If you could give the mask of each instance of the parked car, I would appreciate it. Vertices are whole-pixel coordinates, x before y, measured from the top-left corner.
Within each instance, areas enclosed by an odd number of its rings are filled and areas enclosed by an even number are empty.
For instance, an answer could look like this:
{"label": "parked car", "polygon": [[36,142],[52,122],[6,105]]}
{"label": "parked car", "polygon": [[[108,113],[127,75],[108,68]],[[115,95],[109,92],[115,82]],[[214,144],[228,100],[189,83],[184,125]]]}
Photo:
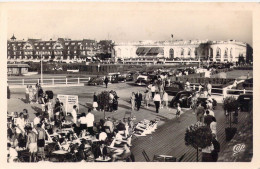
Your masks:
{"label": "parked car", "polygon": [[[180,103],[180,106],[183,108],[190,108],[192,103],[192,96],[194,95],[195,91],[181,91],[177,93],[175,97],[174,96],[170,103],[170,107],[174,107],[173,108],[177,107],[177,103]],[[207,98],[198,98],[197,103],[197,104],[201,103],[204,108],[206,108],[206,104],[208,104],[206,102]],[[216,100],[212,98],[213,104],[212,102],[213,106],[213,109],[215,109],[217,105],[217,101]]]}
{"label": "parked car", "polygon": [[145,85],[149,84],[149,81],[142,77],[138,78],[135,82],[136,85],[143,86],[147,86]]}
{"label": "parked car", "polygon": [[174,82],[170,84],[170,86],[164,88],[164,89],[168,94],[169,95],[175,96],[179,91],[183,91],[184,89],[184,84],[183,84],[179,82]]}
{"label": "parked car", "polygon": [[119,75],[116,77],[118,82],[126,82],[126,77],[123,75]]}
{"label": "parked car", "polygon": [[251,94],[242,94],[237,98],[238,104],[239,102],[239,107],[241,111],[248,111],[252,110],[253,102],[253,95]]}
{"label": "parked car", "polygon": [[133,81],[134,80],[133,73],[129,73],[125,75],[126,79],[126,81]]}
{"label": "parked car", "polygon": [[177,93],[175,97],[174,96],[170,103],[170,107],[174,107],[173,108],[177,107],[177,103],[180,103],[180,106],[183,108],[190,108],[192,102],[191,101],[192,95],[196,92],[192,91],[181,91]]}
{"label": "parked car", "polygon": [[103,85],[104,81],[104,78],[102,77],[93,77],[89,80],[88,85],[95,85],[93,86],[99,85]]}

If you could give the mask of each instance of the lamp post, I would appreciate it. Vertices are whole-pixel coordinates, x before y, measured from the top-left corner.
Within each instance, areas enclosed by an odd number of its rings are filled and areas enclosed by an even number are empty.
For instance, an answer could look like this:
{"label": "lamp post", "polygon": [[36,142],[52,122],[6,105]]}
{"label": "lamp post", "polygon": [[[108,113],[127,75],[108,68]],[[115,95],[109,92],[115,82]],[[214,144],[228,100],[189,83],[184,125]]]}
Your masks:
{"label": "lamp post", "polygon": [[43,63],[42,51],[41,52],[41,85],[43,85],[43,70],[42,61]]}

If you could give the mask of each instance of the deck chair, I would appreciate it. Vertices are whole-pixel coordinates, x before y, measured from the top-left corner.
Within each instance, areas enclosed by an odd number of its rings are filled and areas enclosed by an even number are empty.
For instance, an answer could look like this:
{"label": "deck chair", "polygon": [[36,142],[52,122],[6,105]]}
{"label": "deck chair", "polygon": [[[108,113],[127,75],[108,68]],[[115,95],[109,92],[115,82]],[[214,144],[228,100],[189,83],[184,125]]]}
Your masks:
{"label": "deck chair", "polygon": [[142,152],[142,153],[146,161],[146,162],[150,162],[150,160],[148,156],[145,151],[144,149]]}
{"label": "deck chair", "polygon": [[174,157],[165,157],[165,162],[176,162],[178,160]]}
{"label": "deck chair", "polygon": [[183,161],[185,154],[186,156],[186,153],[184,154],[179,158],[178,162],[182,162],[182,159]]}
{"label": "deck chair", "polygon": [[158,155],[154,155],[153,160],[153,162],[164,162],[164,157],[162,157]]}
{"label": "deck chair", "polygon": [[129,116],[131,119],[132,115],[132,112],[130,111],[125,111],[124,119],[125,117],[126,119],[126,115],[131,115]]}

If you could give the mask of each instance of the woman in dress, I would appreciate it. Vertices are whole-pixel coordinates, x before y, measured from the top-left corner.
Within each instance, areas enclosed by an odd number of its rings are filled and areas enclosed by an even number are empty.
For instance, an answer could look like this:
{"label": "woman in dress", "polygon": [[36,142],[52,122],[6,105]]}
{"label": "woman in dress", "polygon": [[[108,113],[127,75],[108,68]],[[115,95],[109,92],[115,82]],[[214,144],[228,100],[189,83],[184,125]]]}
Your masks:
{"label": "woman in dress", "polygon": [[27,104],[29,104],[29,86],[28,84],[25,90],[25,97],[26,95],[25,99]]}
{"label": "woman in dress", "polygon": [[29,86],[29,101],[31,105],[33,102],[34,96],[34,92],[32,86]]}
{"label": "woman in dress", "polygon": [[131,103],[132,110],[136,109],[135,108],[135,103],[136,105],[135,100],[135,94],[136,93],[132,92],[132,95],[130,99]]}
{"label": "woman in dress", "polygon": [[94,92],[93,99],[93,109],[94,111],[97,110],[98,105],[97,101],[98,99],[96,93],[97,92]]}
{"label": "woman in dress", "polygon": [[144,94],[146,94],[144,96],[145,104],[148,109],[149,106],[150,98],[150,94],[149,90],[146,90]]}

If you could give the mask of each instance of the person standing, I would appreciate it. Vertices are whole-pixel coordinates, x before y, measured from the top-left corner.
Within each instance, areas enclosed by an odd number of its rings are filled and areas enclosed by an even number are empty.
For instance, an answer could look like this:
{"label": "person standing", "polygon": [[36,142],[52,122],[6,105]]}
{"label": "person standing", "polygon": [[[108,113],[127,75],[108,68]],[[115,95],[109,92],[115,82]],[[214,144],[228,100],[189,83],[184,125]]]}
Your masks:
{"label": "person standing", "polygon": [[214,117],[212,117],[212,122],[210,124],[210,128],[212,132],[213,135],[214,133],[217,137],[217,125],[216,118]]}
{"label": "person standing", "polygon": [[150,107],[149,106],[150,98],[150,93],[148,88],[145,93],[144,99],[145,101],[146,108]]}
{"label": "person standing", "polygon": [[106,75],[104,82],[106,86],[107,89],[108,85],[109,80],[107,76]]}
{"label": "person standing", "polygon": [[136,103],[135,100],[135,94],[136,93],[132,92],[132,95],[130,99],[131,103],[131,107],[133,111],[135,108]]}
{"label": "person standing", "polygon": [[109,93],[109,111],[112,112],[113,112],[113,106],[114,96],[111,90]]}
{"label": "person standing", "polygon": [[39,84],[38,89],[38,100],[39,104],[42,104],[43,92],[43,90],[41,86]]}
{"label": "person standing", "polygon": [[74,104],[73,109],[71,113],[73,119],[73,123],[75,123],[76,125],[77,121],[77,106],[75,105]]}
{"label": "person standing", "polygon": [[156,88],[154,84],[153,83],[151,87],[152,99],[154,98]]}
{"label": "person standing", "polygon": [[7,85],[7,99],[10,99],[11,95],[10,89],[8,83]]}
{"label": "person standing", "polygon": [[153,99],[155,104],[156,109],[156,113],[159,113],[159,110],[161,102],[161,98],[159,93],[157,91],[156,94],[155,94]]}
{"label": "person standing", "polygon": [[45,157],[44,151],[45,145],[45,137],[46,135],[45,130],[41,127],[41,123],[38,123],[37,126],[37,134],[38,132],[37,137],[37,143],[38,151],[41,155],[41,158],[44,159]]}
{"label": "person standing", "polygon": [[209,83],[207,85],[207,89],[208,95],[211,95],[212,86],[210,80]]}
{"label": "person standing", "polygon": [[137,110],[138,112],[141,106],[142,98],[142,94],[140,92],[139,90],[135,96],[135,98],[137,106]]}
{"label": "person standing", "polygon": [[96,111],[98,106],[97,100],[98,100],[96,93],[97,92],[94,92],[93,99],[93,110]]}
{"label": "person standing", "polygon": [[90,135],[94,136],[94,132],[93,128],[94,122],[95,119],[93,114],[91,113],[91,109],[88,109],[88,114],[86,115],[87,125],[87,129],[90,134]]}
{"label": "person standing", "polygon": [[29,162],[32,162],[32,158],[35,163],[36,161],[37,145],[37,136],[35,132],[33,132],[31,127],[28,127],[28,135],[27,140],[26,149],[29,149],[30,157]]}
{"label": "person standing", "polygon": [[213,137],[212,143],[214,148],[213,149],[211,153],[212,157],[212,162],[217,162],[218,158],[218,154],[220,151],[220,143],[217,141],[216,136],[217,135],[213,134],[212,133]]}
{"label": "person standing", "polygon": [[35,115],[36,115],[36,116],[33,121],[34,127],[34,128],[38,127],[36,126],[41,123],[40,115],[41,114],[37,112]]}
{"label": "person standing", "polygon": [[83,130],[87,130],[87,121],[86,114],[84,113],[82,113],[81,116],[78,121],[80,124],[81,133]]}
{"label": "person standing", "polygon": [[28,84],[25,90],[25,100],[28,105],[29,103],[29,86]]}
{"label": "person standing", "polygon": [[203,87],[201,83],[200,82],[198,89],[199,94],[201,94]]}
{"label": "person standing", "polygon": [[167,109],[168,109],[168,101],[169,97],[168,99],[168,93],[165,91],[164,90],[163,97],[163,101],[162,108],[164,104]]}
{"label": "person standing", "polygon": [[33,104],[34,95],[34,91],[32,87],[33,86],[29,86],[29,103],[32,104]]}

